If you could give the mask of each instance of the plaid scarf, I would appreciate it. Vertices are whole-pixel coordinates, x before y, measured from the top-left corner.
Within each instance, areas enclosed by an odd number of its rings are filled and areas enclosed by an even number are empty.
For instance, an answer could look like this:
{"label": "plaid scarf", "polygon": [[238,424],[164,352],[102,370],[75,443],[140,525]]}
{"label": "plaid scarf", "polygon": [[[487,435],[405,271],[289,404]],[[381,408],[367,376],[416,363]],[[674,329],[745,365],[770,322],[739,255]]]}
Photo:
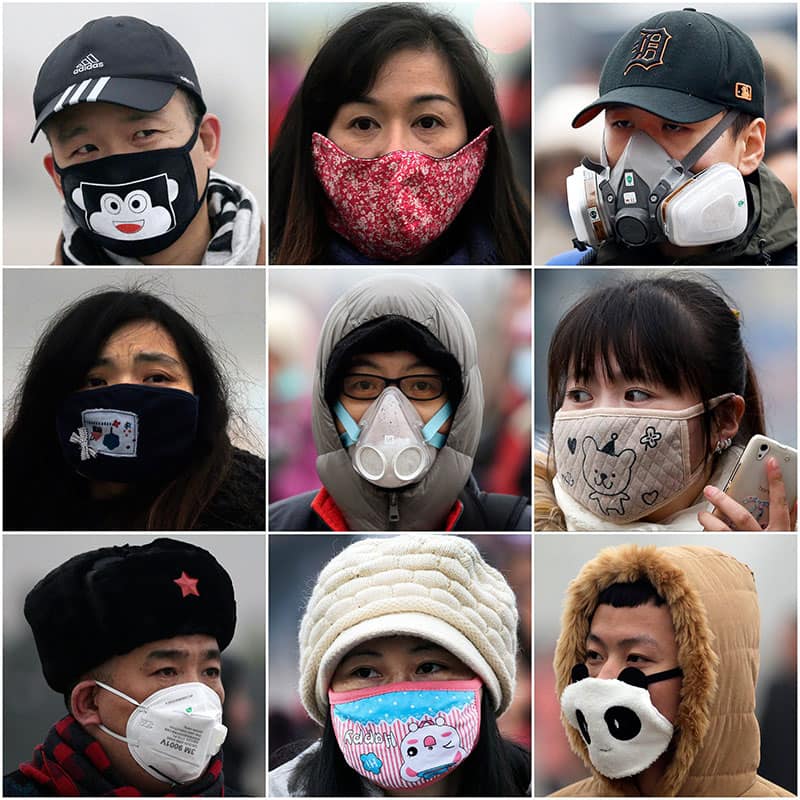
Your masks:
{"label": "plaid scarf", "polygon": [[[141,791],[130,785],[125,785],[113,769],[110,760],[99,742],[88,734],[72,715],[66,715],[51,728],[44,742],[35,748],[31,761],[20,764],[20,772],[40,786],[45,793],[55,796],[143,796]],[[204,775],[192,784],[175,786],[162,796],[224,796],[222,769],[222,758],[220,754],[213,757]]]}

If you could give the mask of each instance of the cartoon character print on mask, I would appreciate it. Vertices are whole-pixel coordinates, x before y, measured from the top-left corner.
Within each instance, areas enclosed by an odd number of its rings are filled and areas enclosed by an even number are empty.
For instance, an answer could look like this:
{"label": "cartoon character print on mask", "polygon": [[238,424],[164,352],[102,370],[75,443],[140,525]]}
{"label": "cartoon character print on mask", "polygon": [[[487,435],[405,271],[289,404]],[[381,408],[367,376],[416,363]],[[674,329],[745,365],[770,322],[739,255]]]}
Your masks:
{"label": "cartoon character print on mask", "polygon": [[329,691],[332,724],[337,741],[346,761],[352,769],[374,783],[387,789],[407,789],[438,781],[458,767],[474,748],[480,727],[480,700],[482,688],[480,679],[472,680],[408,682],[343,692]]}
{"label": "cartoon character print on mask", "polygon": [[138,426],[138,416],[134,413],[116,410],[94,409],[82,412],[83,426],[72,434],[69,441],[81,446],[80,459],[85,460],[95,457],[99,453],[119,457],[135,457],[137,450]]}
{"label": "cartoon character print on mask", "polygon": [[618,434],[612,432],[610,441],[601,449],[592,436],[586,436],[581,444],[584,457],[582,468],[583,477],[591,490],[589,498],[596,501],[600,511],[607,516],[613,511],[621,515],[625,514],[624,501],[630,500],[630,496],[625,492],[630,483],[633,465],[636,460],[636,453],[631,449],[626,449],[619,453],[615,453],[615,444]]}
{"label": "cartoon character print on mask", "polygon": [[446,724],[444,717],[438,717],[433,724],[423,724],[419,726],[413,723],[409,725],[409,732],[402,741],[400,747],[403,757],[401,768],[401,774],[405,779],[413,781],[426,781],[445,773],[457,765],[468,754],[462,746],[458,732],[454,727]]}
{"label": "cartoon character print on mask", "polygon": [[179,194],[179,183],[163,173],[148,178],[121,184],[108,184],[81,182],[72,192],[72,200],[85,214],[86,223],[91,230],[101,235],[122,241],[147,239],[164,234],[175,227],[175,214],[172,204]]}

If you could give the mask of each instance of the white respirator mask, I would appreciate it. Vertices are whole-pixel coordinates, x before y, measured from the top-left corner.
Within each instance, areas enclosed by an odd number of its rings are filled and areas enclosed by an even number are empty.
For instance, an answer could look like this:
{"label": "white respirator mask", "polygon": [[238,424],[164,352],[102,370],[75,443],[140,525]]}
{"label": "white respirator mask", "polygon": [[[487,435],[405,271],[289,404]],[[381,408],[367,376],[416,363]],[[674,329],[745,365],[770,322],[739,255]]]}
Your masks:
{"label": "white respirator mask", "polygon": [[625,668],[616,679],[589,678],[586,664],[576,664],[572,671],[572,683],[563,690],[561,697],[562,710],[570,725],[578,730],[587,746],[590,760],[599,773],[613,779],[636,776],[654,763],[668,748],[675,728],[654,706],[647,688],[650,684],[683,676],[680,667],[649,675],[634,667]]}
{"label": "white respirator mask", "polygon": [[427,423],[423,422],[413,403],[397,387],[389,386],[374,401],[357,424],[341,402],[334,404],[333,411],[345,430],[340,436],[343,444],[349,451],[355,471],[366,480],[381,488],[394,489],[418,482],[430,469],[440,448],[445,444],[446,436],[437,432],[452,414],[452,406],[446,401]]}
{"label": "white respirator mask", "polygon": [[197,682],[181,683],[155,692],[140,703],[122,692],[99,681],[95,681],[97,685],[136,706],[128,719],[125,737],[100,724],[99,728],[109,735],[127,744],[133,759],[150,775],[162,781],[181,784],[191,783],[203,775],[212,757],[218,753],[227,735],[227,728],[222,723],[222,706],[218,695],[205,684]]}
{"label": "white respirator mask", "polygon": [[729,110],[723,117],[681,161],[674,159],[655,141],[641,130],[633,134],[614,167],[609,166],[604,144],[601,165],[585,158],[566,180],[569,210],[576,236],[574,243],[578,248],[597,247],[607,240],[615,240],[628,247],[636,247],[666,241],[681,247],[703,246],[732,240],[745,231],[748,220],[747,192],[741,172],[731,164],[719,162],[698,173],[692,172],[692,167],[736,119],[739,112]]}

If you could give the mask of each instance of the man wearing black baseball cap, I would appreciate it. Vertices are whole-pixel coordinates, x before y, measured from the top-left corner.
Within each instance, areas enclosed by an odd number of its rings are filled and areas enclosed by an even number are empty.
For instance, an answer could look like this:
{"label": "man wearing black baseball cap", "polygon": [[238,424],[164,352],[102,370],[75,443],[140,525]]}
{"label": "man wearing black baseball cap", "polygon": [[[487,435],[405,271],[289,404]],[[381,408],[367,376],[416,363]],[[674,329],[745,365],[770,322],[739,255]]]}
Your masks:
{"label": "man wearing black baseball cap", "polygon": [[30,760],[4,778],[4,796],[168,795],[222,796],[224,787],[220,748],[227,732],[222,720],[223,687],[220,670],[220,653],[232,640],[237,617],[231,577],[209,552],[187,543],[163,538],[145,545],[105,547],[75,556],[46,575],[26,597],[24,614],[32,629],[45,678],[50,687],[64,696],[69,713],[53,726]]}
{"label": "man wearing black baseball cap", "polygon": [[54,264],[180,264],[245,265],[264,264],[264,232],[254,195],[243,186],[211,170],[219,158],[221,128],[219,118],[207,112],[196,72],[189,56],[177,40],[161,28],[135,17],[105,17],[91,21],[56,47],[40,68],[33,97],[36,119],[32,140],[43,129],[51,148],[43,163],[64,201],[63,227]]}
{"label": "man wearing black baseball cap", "polygon": [[711,14],[688,9],[659,13],[622,35],[601,70],[600,96],[576,115],[572,127],[581,127],[602,111],[606,112],[602,164],[584,159],[567,180],[569,209],[575,231],[575,249],[551,259],[550,264],[797,264],[796,211],[788,190],[762,162],[767,128],[764,118],[765,82],[763,62],[751,39],[737,27]]}

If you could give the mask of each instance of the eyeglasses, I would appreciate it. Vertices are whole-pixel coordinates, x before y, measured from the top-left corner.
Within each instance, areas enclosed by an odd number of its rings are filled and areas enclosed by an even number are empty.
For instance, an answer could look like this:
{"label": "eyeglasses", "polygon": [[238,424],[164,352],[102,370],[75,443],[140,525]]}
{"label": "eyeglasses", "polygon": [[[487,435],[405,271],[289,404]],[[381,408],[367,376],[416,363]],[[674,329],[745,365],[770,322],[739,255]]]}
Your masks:
{"label": "eyeglasses", "polygon": [[391,379],[364,373],[351,373],[343,378],[342,385],[342,391],[345,396],[357,400],[375,400],[389,385],[396,385],[405,396],[412,400],[424,401],[433,400],[441,396],[445,390],[445,381],[442,376],[430,374],[423,374],[406,376],[398,379]]}

